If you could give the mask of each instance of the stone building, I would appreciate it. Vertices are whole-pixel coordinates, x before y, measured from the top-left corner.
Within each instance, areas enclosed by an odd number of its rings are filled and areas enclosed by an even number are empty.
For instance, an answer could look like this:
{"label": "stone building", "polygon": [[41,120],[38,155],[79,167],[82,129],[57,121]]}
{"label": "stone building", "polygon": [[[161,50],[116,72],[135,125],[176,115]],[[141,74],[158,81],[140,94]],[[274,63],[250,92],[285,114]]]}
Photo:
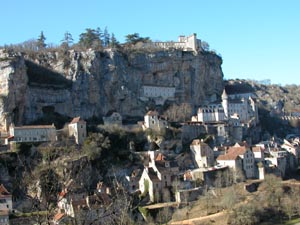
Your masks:
{"label": "stone building", "polygon": [[17,143],[34,142],[44,142],[55,141],[56,139],[56,129],[54,125],[55,124],[49,125],[37,125],[25,126],[15,127],[14,124],[11,124],[9,130],[9,136],[6,141],[7,145],[9,140]]}
{"label": "stone building", "polygon": [[2,183],[0,186],[0,211],[7,211],[12,212],[12,196],[7,190]]}
{"label": "stone building", "polygon": [[87,136],[86,126],[86,122],[79,117],[76,117],[69,123],[68,128],[69,132],[69,136],[74,136],[75,140],[77,144],[83,144],[84,141]]}
{"label": "stone building", "polygon": [[122,117],[120,113],[111,111],[112,112],[108,112],[105,117],[103,117],[104,126],[105,125],[120,125],[118,126],[122,125]]}
{"label": "stone building", "polygon": [[139,181],[139,190],[143,193],[148,192],[150,199],[150,201],[155,202],[160,201],[164,191],[168,188],[172,186],[172,178],[178,174],[179,170],[177,163],[173,161],[169,161],[163,154],[158,151],[148,151],[149,162],[148,165],[145,165],[144,169]]}
{"label": "stone building", "polygon": [[192,120],[200,122],[217,122],[221,121],[228,120],[233,116],[235,117],[238,116],[241,123],[247,123],[252,119],[250,118],[255,118],[257,124],[258,122],[258,112],[257,107],[253,98],[253,97],[249,96],[248,98],[243,97],[239,98],[239,95],[230,95],[232,96],[227,95],[225,88],[222,94],[222,100],[221,104],[215,103],[199,107],[197,114],[197,116],[192,118]]}
{"label": "stone building", "polygon": [[217,162],[223,165],[226,165],[230,167],[236,167],[237,157],[238,156],[241,160],[242,164],[242,168],[246,178],[255,178],[256,174],[255,172],[257,168],[256,168],[254,155],[252,151],[247,145],[248,144],[243,145],[239,145],[237,142],[236,144],[228,149],[225,153],[225,155],[221,155],[217,158]]}
{"label": "stone building", "polygon": [[178,41],[176,42],[151,42],[143,43],[141,47],[151,48],[170,49],[180,49],[183,51],[189,51],[196,52],[199,50],[201,50],[201,40],[197,39],[197,36],[194,32],[192,35],[186,36],[182,35],[178,37]]}
{"label": "stone building", "polygon": [[212,167],[214,164],[214,153],[212,149],[205,143],[202,141],[198,139],[194,139],[190,146],[190,148],[191,152],[196,165],[197,165],[198,168]]}
{"label": "stone building", "polygon": [[149,129],[159,130],[167,127],[168,126],[168,122],[163,117],[159,116],[158,112],[156,111],[149,111],[144,117],[144,121],[143,128],[146,129],[151,128]]}

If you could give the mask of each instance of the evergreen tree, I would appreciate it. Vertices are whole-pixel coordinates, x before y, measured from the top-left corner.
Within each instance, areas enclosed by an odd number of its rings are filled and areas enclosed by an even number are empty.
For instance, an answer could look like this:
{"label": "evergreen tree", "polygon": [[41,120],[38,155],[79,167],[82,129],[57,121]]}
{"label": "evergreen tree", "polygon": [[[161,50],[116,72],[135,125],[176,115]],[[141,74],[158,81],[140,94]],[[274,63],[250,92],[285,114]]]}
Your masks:
{"label": "evergreen tree", "polygon": [[112,33],[111,36],[109,46],[113,48],[120,46],[119,45],[119,43],[115,37],[114,33]]}
{"label": "evergreen tree", "polygon": [[149,42],[150,40],[150,38],[148,37],[140,37],[138,33],[133,33],[135,34],[129,34],[125,36],[126,40],[127,43],[129,44],[133,44],[133,45],[139,42]]}
{"label": "evergreen tree", "polygon": [[105,27],[103,35],[103,43],[105,47],[109,46],[110,38],[110,33],[109,35],[107,27]]}
{"label": "evergreen tree", "polygon": [[64,37],[61,41],[61,46],[65,48],[69,48],[70,44],[71,46],[73,42],[73,39],[71,33],[70,34],[67,30],[64,35]]}
{"label": "evergreen tree", "polygon": [[46,46],[45,42],[46,38],[43,33],[43,31],[41,31],[39,38],[37,40],[37,46],[39,50],[44,49]]}
{"label": "evergreen tree", "polygon": [[100,50],[102,46],[102,43],[100,38],[101,34],[101,32],[100,28],[97,28],[97,30],[93,29],[87,28],[85,33],[81,33],[80,35],[79,44],[80,45],[85,48],[91,48],[95,49]]}

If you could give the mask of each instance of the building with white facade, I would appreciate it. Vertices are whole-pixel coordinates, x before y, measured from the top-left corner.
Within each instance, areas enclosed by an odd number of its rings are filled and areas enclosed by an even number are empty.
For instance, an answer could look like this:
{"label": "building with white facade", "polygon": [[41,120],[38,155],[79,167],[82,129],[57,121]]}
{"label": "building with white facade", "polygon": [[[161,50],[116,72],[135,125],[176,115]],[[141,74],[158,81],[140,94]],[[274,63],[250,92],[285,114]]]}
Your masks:
{"label": "building with white facade", "polygon": [[197,165],[198,168],[205,168],[214,166],[214,153],[212,149],[205,143],[202,141],[198,139],[194,139],[190,146],[190,148],[191,152],[196,165]]}
{"label": "building with white facade", "polygon": [[253,152],[247,146],[247,145],[242,146],[237,143],[235,145],[231,147],[226,151],[224,156],[220,155],[217,159],[217,162],[223,165],[226,165],[230,167],[236,166],[237,156],[242,159],[242,168],[244,172],[246,178],[254,178],[256,169],[255,160]]}
{"label": "building with white facade", "polygon": [[10,224],[9,219],[9,211],[5,210],[0,210],[0,225],[8,225]]}
{"label": "building with white facade", "polygon": [[163,154],[158,151],[148,151],[149,162],[148,165],[145,165],[143,172],[139,181],[139,190],[143,193],[148,192],[150,199],[150,201],[155,202],[159,201],[162,194],[164,188],[168,188],[172,186],[172,177],[177,175],[179,171],[179,167],[175,162],[167,160]]}
{"label": "building with white facade", "polygon": [[140,46],[142,47],[151,48],[170,49],[172,48],[175,49],[179,49],[183,51],[189,51],[196,52],[199,50],[201,50],[201,40],[197,39],[197,36],[194,32],[194,34],[187,36],[182,35],[178,37],[178,41],[176,42],[150,42],[144,43]]}
{"label": "building with white facade", "polygon": [[239,98],[235,96],[228,96],[224,88],[222,95],[222,101],[219,105],[215,103],[199,107],[197,114],[197,117],[193,117],[191,121],[206,122],[217,122],[226,120],[227,121],[232,117],[238,117],[241,123],[247,123],[253,118],[255,118],[255,121],[258,122],[258,111],[254,99],[250,96],[247,98]]}
{"label": "building with white facade", "polygon": [[141,95],[141,100],[146,100],[153,99],[157,105],[163,105],[166,100],[174,100],[175,98],[175,94],[176,88],[173,86],[168,86],[150,85],[144,85],[142,86]]}
{"label": "building with white facade", "polygon": [[75,140],[77,144],[83,144],[84,141],[87,136],[86,126],[86,122],[79,117],[76,117],[69,123],[68,128],[69,132],[69,136],[74,136]]}
{"label": "building with white facade", "polygon": [[225,120],[225,116],[224,109],[221,104],[209,104],[211,105],[203,106],[198,108],[197,117],[193,117],[192,120],[192,121],[205,122],[218,122],[223,121]]}
{"label": "building with white facade", "polygon": [[168,127],[168,123],[167,122],[163,117],[159,116],[158,112],[156,111],[149,111],[144,117],[144,121],[143,128],[146,129],[151,128],[149,129],[154,129],[159,130]]}
{"label": "building with white facade", "polygon": [[15,127],[14,124],[11,124],[9,130],[9,135],[10,135],[6,141],[7,144],[9,140],[17,143],[34,142],[44,142],[55,141],[56,139],[56,129],[54,125],[55,124],[49,125],[35,125],[25,126]]}

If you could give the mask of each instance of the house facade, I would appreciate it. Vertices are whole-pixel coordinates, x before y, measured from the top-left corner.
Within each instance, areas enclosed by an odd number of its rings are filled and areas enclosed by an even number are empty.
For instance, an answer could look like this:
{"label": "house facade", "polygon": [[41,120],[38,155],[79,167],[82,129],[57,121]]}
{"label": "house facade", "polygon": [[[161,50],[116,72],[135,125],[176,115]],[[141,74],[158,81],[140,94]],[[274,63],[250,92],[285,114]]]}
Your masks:
{"label": "house facade", "polygon": [[209,105],[200,107],[199,109],[198,107],[197,118],[193,117],[192,120],[192,121],[196,119],[196,121],[201,122],[215,122],[224,121],[225,119],[224,109],[223,108],[221,104],[211,104]]}
{"label": "house facade", "polygon": [[194,161],[198,168],[203,168],[212,167],[214,164],[214,153],[212,149],[205,143],[202,140],[196,139],[191,143],[190,148]]}
{"label": "house facade", "polygon": [[242,160],[243,168],[246,178],[254,178],[255,176],[255,172],[256,168],[254,155],[250,148],[245,143],[243,146],[236,143],[234,146],[230,147],[227,151],[228,153],[233,154],[239,155],[239,156]]}
{"label": "house facade", "polygon": [[229,166],[227,167],[231,168],[236,171],[238,170],[242,170],[243,166],[242,164],[242,160],[238,155],[234,154],[227,154],[223,155],[219,155],[216,160],[219,165],[224,166]]}
{"label": "house facade", "polygon": [[121,126],[122,124],[122,117],[120,113],[116,112],[111,112],[109,113],[104,117],[103,118],[104,125],[117,125]]}
{"label": "house facade", "polygon": [[163,117],[159,116],[158,112],[156,111],[149,111],[144,117],[144,121],[143,128],[146,129],[151,128],[149,129],[154,129],[159,130],[168,127],[168,123],[167,122]]}
{"label": "house facade", "polygon": [[8,143],[9,138],[10,139],[17,143],[36,142],[46,142],[55,141],[56,139],[56,129],[54,125],[55,124],[49,125],[37,125],[27,126],[15,127],[12,123],[9,129],[9,134],[10,136],[6,142]]}
{"label": "house facade", "polygon": [[231,116],[239,115],[238,116],[241,123],[249,123],[250,119],[255,118],[255,121],[258,122],[258,111],[254,100],[250,95],[246,98],[242,97],[240,98],[236,96],[228,96],[224,88],[222,95],[222,99],[221,103],[215,103],[204,106],[202,106],[198,109],[197,116],[192,118],[192,121],[205,122],[203,123],[210,122],[218,122],[226,120],[229,120]]}
{"label": "house facade", "polygon": [[7,190],[2,183],[0,186],[0,211],[7,211],[11,212],[13,208],[12,205],[12,196]]}
{"label": "house facade", "polygon": [[148,153],[149,161],[148,165],[145,165],[142,175],[139,181],[139,190],[143,193],[149,192],[150,201],[155,202],[160,201],[163,194],[163,190],[168,187],[172,186],[172,177],[178,174],[179,170],[178,166],[175,162],[167,160],[163,154],[158,151],[149,151]]}
{"label": "house facade", "polygon": [[246,178],[255,178],[256,175],[255,170],[256,172],[256,167],[254,155],[253,153],[247,145],[243,146],[239,145],[240,144],[235,144],[235,145],[229,148],[225,153],[225,155],[221,155],[217,158],[217,162],[222,165],[226,165],[230,167],[235,169],[238,166],[240,166],[240,163],[237,164],[238,160],[237,155],[241,160],[241,167],[244,173]]}
{"label": "house facade", "polygon": [[79,117],[76,117],[69,123],[68,128],[69,132],[69,136],[73,136],[75,138],[76,144],[83,144],[83,143],[87,136],[86,126],[86,122]]}
{"label": "house facade", "polygon": [[0,209],[0,225],[7,225],[11,224],[9,222],[9,211],[5,210],[3,210],[1,211]]}

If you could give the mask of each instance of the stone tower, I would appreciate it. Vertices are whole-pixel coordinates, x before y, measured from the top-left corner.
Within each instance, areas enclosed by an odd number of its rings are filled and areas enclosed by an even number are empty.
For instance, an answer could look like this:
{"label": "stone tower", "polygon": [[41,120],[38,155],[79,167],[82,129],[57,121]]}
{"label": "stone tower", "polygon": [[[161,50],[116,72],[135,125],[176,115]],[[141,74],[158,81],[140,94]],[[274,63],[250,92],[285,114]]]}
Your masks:
{"label": "stone tower", "polygon": [[228,113],[228,96],[224,88],[221,98],[222,98],[222,105],[224,110],[225,118],[226,119],[228,119],[229,118]]}

